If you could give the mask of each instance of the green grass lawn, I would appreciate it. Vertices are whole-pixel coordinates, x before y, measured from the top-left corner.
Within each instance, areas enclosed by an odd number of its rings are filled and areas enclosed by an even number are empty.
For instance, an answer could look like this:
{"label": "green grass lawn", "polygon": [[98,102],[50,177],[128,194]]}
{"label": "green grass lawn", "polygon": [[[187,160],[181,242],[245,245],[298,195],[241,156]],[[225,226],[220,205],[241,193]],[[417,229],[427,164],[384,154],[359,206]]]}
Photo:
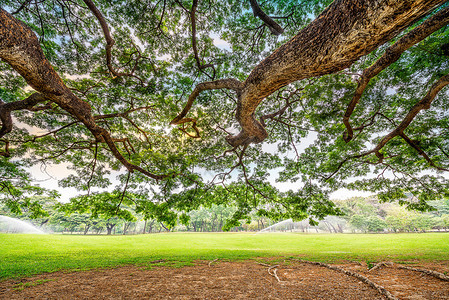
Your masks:
{"label": "green grass lawn", "polygon": [[247,259],[259,257],[299,256],[303,259],[325,261],[330,262],[340,260],[376,261],[389,260],[397,262],[411,260],[449,260],[449,233],[403,234],[296,234],[292,233],[268,234],[233,233],[171,233],[161,234],[126,236],[39,235],[0,234],[0,280],[4,279],[60,270],[97,268],[129,264],[150,265],[151,261],[163,259],[181,264],[198,260],[229,259]]}

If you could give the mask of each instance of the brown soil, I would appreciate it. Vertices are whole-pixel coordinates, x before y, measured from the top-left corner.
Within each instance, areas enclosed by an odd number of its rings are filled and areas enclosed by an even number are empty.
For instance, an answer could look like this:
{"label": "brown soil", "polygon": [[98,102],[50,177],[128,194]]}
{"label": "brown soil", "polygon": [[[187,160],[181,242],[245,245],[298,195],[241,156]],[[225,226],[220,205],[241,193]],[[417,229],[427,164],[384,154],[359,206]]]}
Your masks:
{"label": "brown soil", "polygon": [[[352,276],[321,266],[295,261],[270,262],[270,264],[260,264],[255,261],[233,262],[215,261],[213,262],[198,262],[193,266],[186,266],[179,268],[160,266],[151,268],[134,266],[129,266],[107,269],[73,272],[60,272],[38,275],[31,278],[11,280],[0,282],[0,299],[171,299],[358,299],[386,299],[376,289]],[[382,286],[395,297],[399,299],[449,299],[449,282],[415,271],[400,269],[398,264],[390,264],[368,271],[366,265],[349,262],[333,265],[364,276],[375,283]],[[449,261],[438,263],[421,263],[407,266],[419,267],[444,273],[449,271]],[[276,263],[278,267],[268,268]]]}

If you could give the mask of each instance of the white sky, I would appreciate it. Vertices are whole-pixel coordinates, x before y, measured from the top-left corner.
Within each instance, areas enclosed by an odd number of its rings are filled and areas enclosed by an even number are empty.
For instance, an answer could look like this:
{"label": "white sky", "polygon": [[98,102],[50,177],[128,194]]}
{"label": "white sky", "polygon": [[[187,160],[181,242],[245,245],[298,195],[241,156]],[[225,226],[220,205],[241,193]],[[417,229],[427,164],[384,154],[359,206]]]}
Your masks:
{"label": "white sky", "polygon": [[[72,172],[68,170],[64,164],[60,164],[58,165],[47,165],[44,167],[37,165],[28,169],[31,173],[34,179],[34,182],[40,186],[45,188],[57,190],[61,195],[60,202],[68,202],[70,198],[83,194],[86,191],[78,191],[74,188],[63,188],[58,185],[58,181],[67,176]],[[330,195],[331,199],[345,199],[358,196],[365,197],[373,194],[369,192],[346,190],[348,189],[340,189]],[[296,190],[300,187],[298,183],[282,182],[274,182],[274,179],[272,183],[281,191]],[[121,172],[113,172],[108,178],[111,180],[112,184],[108,190],[112,190],[119,182],[116,178]],[[93,191],[97,191],[94,188]],[[272,176],[273,179],[275,176]]]}

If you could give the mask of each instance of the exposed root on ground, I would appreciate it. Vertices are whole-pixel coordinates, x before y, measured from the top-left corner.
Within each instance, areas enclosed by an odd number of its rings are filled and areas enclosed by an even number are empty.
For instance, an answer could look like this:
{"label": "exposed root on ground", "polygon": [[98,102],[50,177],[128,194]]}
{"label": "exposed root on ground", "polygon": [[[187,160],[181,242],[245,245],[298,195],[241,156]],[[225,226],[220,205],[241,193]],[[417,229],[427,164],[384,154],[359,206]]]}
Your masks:
{"label": "exposed root on ground", "polygon": [[368,272],[370,272],[380,268],[383,267],[393,266],[393,263],[391,262],[380,262],[376,264],[373,267],[368,270]]}
{"label": "exposed root on ground", "polygon": [[309,261],[301,260],[296,260],[302,263],[304,263],[316,265],[320,266],[325,267],[332,270],[346,274],[346,275],[354,277],[363,282],[367,284],[378,291],[381,295],[385,296],[388,300],[399,300],[399,299],[395,297],[388,291],[382,286],[377,284],[366,277],[357,273],[347,270],[341,268],[336,266],[325,264],[325,263]]}
{"label": "exposed root on ground", "polygon": [[365,265],[361,262],[359,261],[349,261],[350,262],[361,266]]}
{"label": "exposed root on ground", "polygon": [[211,265],[215,262],[219,260],[218,258],[217,258],[213,260],[208,263],[208,266],[211,267]]}
{"label": "exposed root on ground", "polygon": [[[278,265],[273,265],[275,266],[270,266],[267,271],[268,271],[269,274],[277,279],[278,282],[282,282],[281,281],[277,274],[277,270],[276,268],[280,266]],[[273,272],[270,271],[273,269]]]}
{"label": "exposed root on ground", "polygon": [[446,275],[442,273],[436,271],[424,269],[410,267],[404,266],[398,266],[399,269],[403,269],[410,270],[423,273],[437,278],[444,281],[449,281],[449,276]]}
{"label": "exposed root on ground", "polygon": [[[406,266],[400,266],[400,265],[396,267],[399,269],[412,270],[410,271],[420,272],[434,277],[444,281],[449,281],[449,276],[439,272],[431,270],[419,268],[410,267]],[[392,262],[380,262],[376,264],[372,268],[367,271],[370,272],[382,267],[394,267],[394,263]]]}
{"label": "exposed root on ground", "polygon": [[[268,267],[267,271],[269,275],[275,277],[278,282],[282,282],[277,274],[277,267],[278,269],[279,265],[271,265],[259,262],[256,263],[258,264],[267,267]],[[271,271],[272,270],[274,271]]]}

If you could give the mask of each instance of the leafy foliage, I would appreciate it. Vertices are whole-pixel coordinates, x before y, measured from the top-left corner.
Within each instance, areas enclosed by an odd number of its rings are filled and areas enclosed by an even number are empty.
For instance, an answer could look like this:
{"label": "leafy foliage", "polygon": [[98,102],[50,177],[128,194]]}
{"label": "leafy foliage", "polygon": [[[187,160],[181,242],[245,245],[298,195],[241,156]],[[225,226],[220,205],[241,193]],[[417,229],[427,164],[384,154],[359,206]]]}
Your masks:
{"label": "leafy foliage", "polygon": [[[231,228],[254,213],[272,219],[322,219],[325,215],[341,213],[329,199],[331,193],[342,188],[376,192],[382,201],[397,201],[414,209],[430,210],[430,201],[449,196],[449,182],[440,169],[449,169],[449,105],[447,88],[439,93],[428,110],[419,114],[406,129],[406,134],[420,150],[414,148],[398,135],[380,150],[384,160],[379,160],[375,153],[363,156],[399,124],[413,105],[417,104],[436,81],[448,73],[448,26],[443,27],[402,54],[398,60],[371,80],[351,118],[354,128],[362,127],[350,142],[345,142],[342,118],[357,86],[357,77],[382,55],[389,45],[385,45],[359,60],[343,72],[293,83],[279,90],[265,99],[256,114],[264,119],[269,136],[264,143],[231,149],[224,139],[228,134],[237,132],[238,124],[235,118],[235,95],[225,90],[207,91],[199,95],[190,113],[195,118],[200,138],[194,138],[195,128],[187,124],[176,127],[168,125],[181,109],[196,84],[214,79],[233,78],[243,80],[259,62],[315,18],[332,1],[267,1],[260,6],[286,30],[281,37],[273,36],[261,20],[253,16],[248,1],[199,1],[195,16],[197,55],[192,49],[192,1],[140,1],[134,0],[94,1],[110,27],[115,43],[112,49],[112,68],[132,76],[113,76],[106,65],[105,40],[101,27],[83,1],[50,0],[30,2],[0,0],[0,5],[34,30],[49,61],[76,95],[91,106],[95,120],[111,133],[121,154],[131,162],[155,174],[171,174],[166,179],[156,181],[136,172],[127,174],[105,144],[95,140],[86,127],[71,115],[53,103],[45,110],[12,112],[17,128],[7,135],[11,159],[0,157],[0,200],[17,213],[23,207],[31,209],[36,217],[43,214],[41,207],[28,196],[45,193],[41,188],[33,186],[31,177],[24,166],[45,163],[67,165],[71,173],[59,182],[61,186],[78,188],[83,194],[72,199],[65,209],[107,219],[118,217],[131,222],[134,218],[126,207],[130,207],[147,219],[156,219],[170,227],[195,220],[191,210],[218,205],[233,206],[237,208],[224,227]],[[0,66],[0,98],[7,103],[21,100],[31,93],[25,82],[10,66],[2,62]],[[291,184],[293,191],[280,191],[274,181]],[[112,187],[111,174],[118,174],[119,185]],[[444,9],[445,4],[424,19]],[[407,31],[423,23],[421,19]],[[405,32],[390,43],[399,40]]]}
{"label": "leafy foliage", "polygon": [[24,170],[23,163],[11,161],[7,158],[0,157],[0,203],[4,203],[14,214],[21,214],[23,209],[27,210],[31,218],[36,218],[48,215],[43,204],[35,196],[45,195],[53,199],[57,198],[60,195],[55,191],[49,191],[34,185],[28,172]]}

